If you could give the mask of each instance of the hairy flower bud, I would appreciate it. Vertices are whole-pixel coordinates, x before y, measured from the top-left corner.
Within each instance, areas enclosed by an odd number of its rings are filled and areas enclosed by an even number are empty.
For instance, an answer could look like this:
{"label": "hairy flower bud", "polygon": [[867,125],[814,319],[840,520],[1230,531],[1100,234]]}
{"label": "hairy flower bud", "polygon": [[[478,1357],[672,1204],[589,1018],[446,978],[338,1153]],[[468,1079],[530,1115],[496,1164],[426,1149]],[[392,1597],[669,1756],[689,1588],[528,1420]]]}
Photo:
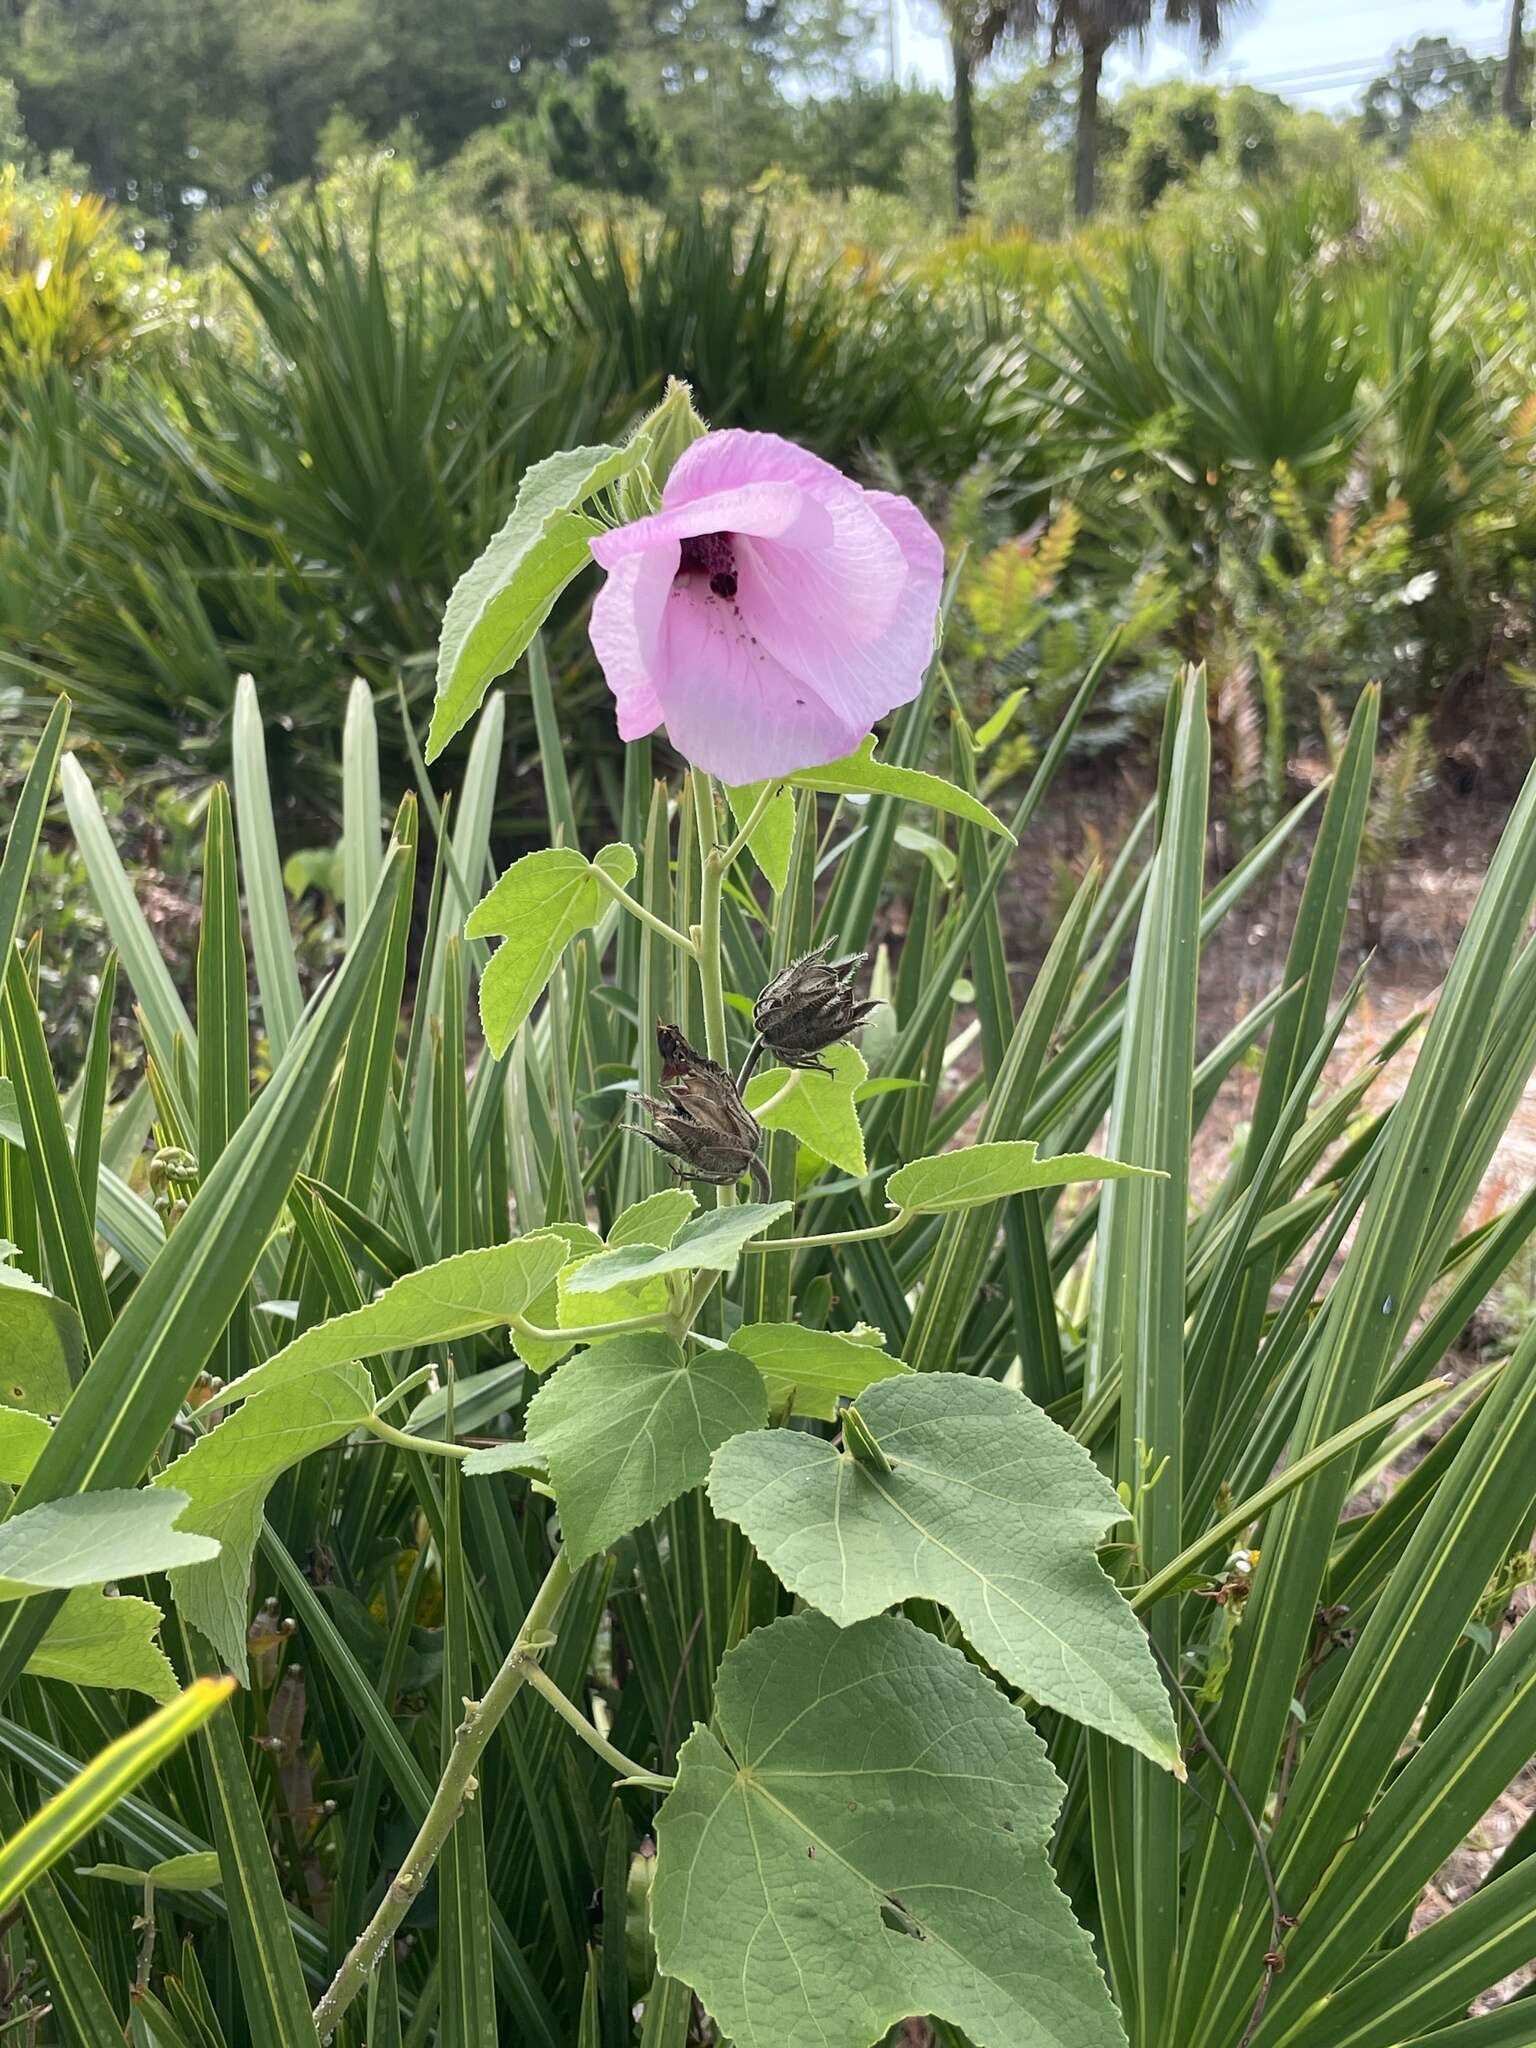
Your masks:
{"label": "hairy flower bud", "polygon": [[877,1006],[877,1002],[856,1000],[852,986],[864,956],[856,954],[830,962],[826,957],[831,944],[830,940],[793,963],[769,983],[756,1000],[753,1016],[754,1026],[765,1048],[787,1066],[830,1071],[816,1054],[847,1038]]}
{"label": "hairy flower bud", "polygon": [[641,1095],[638,1102],[651,1114],[655,1129],[631,1126],[671,1160],[677,1177],[729,1185],[750,1172],[759,1191],[767,1196],[771,1188],[759,1156],[761,1128],[744,1106],[735,1081],[726,1069],[696,1051],[675,1025],[658,1024],[657,1043],[662,1059],[661,1088],[665,1101]]}

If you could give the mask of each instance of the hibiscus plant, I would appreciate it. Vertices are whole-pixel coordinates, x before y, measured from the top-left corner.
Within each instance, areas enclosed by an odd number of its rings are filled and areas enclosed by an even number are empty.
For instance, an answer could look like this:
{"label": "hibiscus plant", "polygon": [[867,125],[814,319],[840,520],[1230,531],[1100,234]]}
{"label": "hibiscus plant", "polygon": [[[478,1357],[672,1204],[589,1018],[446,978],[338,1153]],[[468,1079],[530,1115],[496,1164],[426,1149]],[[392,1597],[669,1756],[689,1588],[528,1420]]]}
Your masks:
{"label": "hibiscus plant", "polygon": [[[1341,1071],[1337,1050],[1363,981],[1335,990],[1369,793],[1378,704],[1366,693],[1332,780],[1206,889],[1209,724],[1198,672],[1172,693],[1157,792],[1111,875],[1085,874],[1030,985],[1011,978],[999,890],[1109,661],[1104,650],[1029,784],[996,812],[977,796],[996,731],[968,727],[944,687],[942,549],[919,512],[767,434],[708,433],[678,386],[630,440],[541,463],[447,608],[428,757],[476,722],[451,818],[426,780],[384,826],[371,692],[354,686],[344,740],[346,958],[306,1001],[287,936],[256,687],[238,692],[234,791],[209,800],[195,1003],[169,979],[57,710],[10,825],[1,872],[0,1452],[11,1497],[0,1572],[0,1867],[23,1916],[7,1956],[47,1990],[52,2041],[190,2048],[326,2042],[556,2048],[870,2048],[906,2021],[978,2048],[1488,2048],[1536,2039],[1518,2011],[1467,2008],[1530,1955],[1536,1885],[1529,1826],[1456,1908],[1408,1939],[1419,1894],[1530,1757],[1536,1621],[1512,1623],[1536,1511],[1536,1338],[1451,1379],[1446,1350],[1536,1225],[1536,1194],[1465,1219],[1536,1056],[1536,782],[1524,793],[1399,1092],[1370,1093],[1400,1047]],[[146,1057],[132,1092],[108,1110],[112,969],[82,1075],[51,1073],[34,944],[14,947],[22,885],[55,779],[137,1001]],[[573,806],[539,629],[568,583],[597,562],[592,638],[626,743],[616,831],[592,847]],[[1315,837],[1283,975],[1213,1048],[1195,1035],[1201,945],[1305,832]],[[488,851],[504,724],[496,682],[514,668],[539,726],[549,841],[490,880]],[[1191,1141],[1230,1072],[1256,1065],[1248,1126],[1215,1188],[1191,1185]],[[1377,1483],[1427,1428],[1433,1445],[1397,1487]],[[186,1689],[139,1732],[126,1690],[169,1702]],[[265,1080],[252,1086],[251,971]]]}

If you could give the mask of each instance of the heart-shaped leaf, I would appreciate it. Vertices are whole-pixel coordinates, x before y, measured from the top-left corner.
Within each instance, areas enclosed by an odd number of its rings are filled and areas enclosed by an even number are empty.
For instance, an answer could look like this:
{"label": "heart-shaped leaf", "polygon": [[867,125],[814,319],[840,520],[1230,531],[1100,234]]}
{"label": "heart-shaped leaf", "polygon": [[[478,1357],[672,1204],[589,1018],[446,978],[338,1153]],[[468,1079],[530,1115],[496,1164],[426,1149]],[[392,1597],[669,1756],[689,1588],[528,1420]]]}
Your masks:
{"label": "heart-shaped leaf", "polygon": [[153,1489],[106,1489],[43,1503],[0,1524],[0,1600],[22,1599],[36,1592],[100,1585],[217,1557],[217,1544],[203,1535],[181,1531],[176,1525],[190,1505],[185,1492]]}
{"label": "heart-shaped leaf", "polygon": [[879,1348],[878,1333],[872,1333],[873,1342],[845,1334],[771,1322],[743,1326],[732,1335],[729,1346],[751,1360],[766,1380],[770,1407],[777,1409],[790,1402],[795,1415],[834,1419],[838,1397],[855,1398],[869,1385],[910,1369]]}
{"label": "heart-shaped leaf", "polygon": [[527,1445],[547,1460],[567,1553],[573,1564],[607,1547],[682,1494],[703,1483],[714,1451],[738,1432],[761,1430],[768,1417],[763,1379],[747,1360],[729,1351],[705,1352],[688,1362],[674,1341],[656,1332],[604,1340],[563,1365],[530,1402],[525,1421]]}
{"label": "heart-shaped leaf", "polygon": [[789,1202],[721,1207],[684,1226],[668,1246],[637,1244],[605,1252],[587,1261],[565,1280],[564,1291],[569,1296],[595,1294],[673,1273],[705,1270],[725,1272],[734,1268],[745,1244],[793,1208]]}
{"label": "heart-shaped leaf", "polygon": [[818,1055],[831,1071],[770,1069],[753,1076],[746,1091],[746,1104],[766,1131],[785,1130],[845,1173],[862,1180],[868,1170],[863,1133],[854,1103],[869,1074],[861,1052],[850,1044],[836,1044]]}
{"label": "heart-shaped leaf", "polygon": [[737,2048],[868,2048],[904,2017],[932,2014],[962,2029],[977,2048],[1124,2048],[1124,2037],[1088,1940],[1056,1886],[1045,1848],[1064,1791],[1029,1720],[965,1657],[899,1617],[880,1617],[840,1631],[822,1615],[806,1612],[755,1631],[723,1658],[711,1726],[697,1726],[680,1753],[676,1787],[660,1809],[651,1911],[660,1968],[690,1985]]}
{"label": "heart-shaped leaf", "polygon": [[779,1430],[725,1445],[714,1460],[709,1494],[718,1514],[740,1526],[786,1586],[845,1627],[909,1597],[926,1597],[950,1608],[980,1656],[1031,1696],[1129,1744],[1182,1774],[1169,1700],[1137,1621],[1096,1560],[1096,1542],[1126,1511],[1086,1451],[1022,1395],[995,1382],[954,1374],[916,1374],[880,1382],[857,1400],[857,1415],[890,1469],[883,1472],[809,1433]]}

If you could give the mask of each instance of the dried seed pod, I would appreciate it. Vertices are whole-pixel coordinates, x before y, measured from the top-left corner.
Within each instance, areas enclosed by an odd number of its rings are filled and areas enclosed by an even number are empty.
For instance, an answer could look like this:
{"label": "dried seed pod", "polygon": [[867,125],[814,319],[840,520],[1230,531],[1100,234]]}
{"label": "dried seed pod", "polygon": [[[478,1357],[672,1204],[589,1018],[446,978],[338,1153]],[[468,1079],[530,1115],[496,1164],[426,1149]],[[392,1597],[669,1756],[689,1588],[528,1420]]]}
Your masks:
{"label": "dried seed pod", "polygon": [[761,1130],[744,1105],[735,1082],[727,1070],[696,1051],[675,1025],[657,1025],[657,1043],[663,1061],[661,1083],[664,1100],[643,1096],[637,1098],[653,1119],[654,1129],[631,1126],[671,1160],[677,1176],[725,1186],[750,1173],[760,1192],[769,1193],[768,1178],[759,1158]]}
{"label": "dried seed pod", "polygon": [[878,1007],[875,1001],[857,999],[853,992],[855,978],[865,956],[858,954],[828,961],[831,940],[788,966],[763,989],[754,1007],[754,1026],[764,1046],[786,1066],[830,1071],[818,1053],[844,1040]]}

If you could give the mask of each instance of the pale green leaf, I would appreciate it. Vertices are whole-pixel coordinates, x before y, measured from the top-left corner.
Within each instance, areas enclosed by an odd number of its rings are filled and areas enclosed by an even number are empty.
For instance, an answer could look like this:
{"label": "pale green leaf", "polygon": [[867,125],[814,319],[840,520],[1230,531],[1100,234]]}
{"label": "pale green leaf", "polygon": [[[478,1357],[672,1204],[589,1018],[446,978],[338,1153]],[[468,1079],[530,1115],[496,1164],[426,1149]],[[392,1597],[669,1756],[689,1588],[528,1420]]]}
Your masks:
{"label": "pale green leaf", "polygon": [[883,1473],[807,1433],[781,1429],[724,1446],[714,1461],[709,1494],[718,1514],[738,1524],[787,1587],[844,1627],[910,1597],[935,1600],[953,1612],[977,1652],[1010,1682],[1045,1704],[1130,1744],[1169,1768],[1182,1770],[1169,1701],[1138,1622],[1097,1561],[1096,1543],[1126,1510],[1085,1449],[1022,1395],[994,1381],[955,1374],[917,1374],[883,1381],[858,1398],[857,1413],[893,1469]]}
{"label": "pale green leaf", "polygon": [[527,1443],[547,1460],[567,1555],[573,1564],[603,1549],[705,1480],[713,1451],[738,1432],[761,1430],[768,1416],[763,1379],[746,1359],[727,1351],[706,1352],[687,1362],[677,1344],[658,1332],[605,1339],[562,1366],[530,1402],[525,1421]]}
{"label": "pale green leaf", "polygon": [[171,1586],[180,1614],[210,1640],[227,1667],[245,1677],[251,1566],[267,1493],[281,1473],[311,1453],[326,1448],[358,1426],[373,1409],[373,1386],[364,1368],[351,1366],[320,1368],[245,1403],[170,1465],[152,1484],[175,1488],[192,1502],[184,1518],[189,1528],[218,1539],[219,1553],[210,1561],[172,1571]]}
{"label": "pale green leaf", "polygon": [[863,1133],[855,1107],[856,1093],[869,1078],[863,1055],[852,1044],[836,1044],[818,1055],[831,1071],[824,1073],[811,1069],[771,1069],[751,1077],[744,1100],[765,1131],[786,1130],[821,1157],[855,1178],[863,1178],[868,1170]]}
{"label": "pale green leaf", "polygon": [[978,754],[987,751],[1005,732],[1022,702],[1029,693],[1027,687],[1020,687],[1010,693],[974,734],[974,745]]}
{"label": "pale green leaf", "polygon": [[456,583],[445,610],[437,667],[437,695],[426,745],[430,762],[478,708],[488,687],[521,656],[563,589],[590,559],[589,540],[603,528],[577,511],[582,504],[640,462],[644,448],[633,443],[624,449],[603,445],[565,450],[530,468],[524,475],[512,513],[481,555]]}
{"label": "pale green leaf", "polygon": [[[774,794],[749,833],[747,843],[753,858],[775,895],[782,895],[788,881],[795,826],[795,799],[787,788],[780,788]],[[726,795],[738,828],[743,826],[762,793],[763,784],[726,786]]]}
{"label": "pale green leaf", "polygon": [[738,1329],[729,1340],[730,1348],[749,1358],[765,1378],[771,1408],[778,1409],[790,1402],[793,1414],[831,1420],[835,1417],[838,1397],[854,1398],[875,1382],[910,1370],[880,1349],[878,1331],[858,1336],[772,1322],[752,1324]]}
{"label": "pale green leaf", "polygon": [[698,1210],[697,1198],[687,1188],[664,1188],[631,1204],[616,1217],[609,1231],[607,1242],[610,1247],[620,1247],[639,1243],[664,1247],[670,1246],[679,1231]]}
{"label": "pale green leaf", "polygon": [[923,772],[889,765],[874,759],[875,738],[871,736],[851,755],[831,763],[795,771],[784,779],[790,784],[836,795],[888,795],[951,814],[996,834],[1011,837],[1006,827],[977,799],[945,779]]}
{"label": "pale green leaf", "polygon": [[565,948],[576,934],[596,924],[609,900],[593,871],[598,867],[620,886],[629,883],[637,869],[634,851],[621,843],[602,849],[591,861],[571,847],[545,847],[522,857],[510,867],[471,912],[464,929],[469,938],[498,936],[503,940],[484,971],[480,991],[481,1020],[489,1046],[500,1057],[546,987]]}
{"label": "pale green leaf", "polygon": [[[587,1261],[581,1260],[564,1267],[557,1284],[557,1326],[564,1328],[576,1328],[632,1318],[636,1316],[665,1314],[670,1305],[667,1281],[662,1276],[605,1288],[598,1292],[578,1291],[574,1284]],[[643,1244],[640,1249],[648,1251],[654,1248]]]}
{"label": "pale green leaf", "polygon": [[0,1524],[0,1600],[14,1600],[42,1591],[101,1585],[215,1557],[218,1547],[203,1535],[182,1531],[175,1526],[190,1504],[185,1493],[150,1489],[106,1489],[39,1504]]}
{"label": "pale green leaf", "polygon": [[113,1863],[102,1863],[77,1869],[76,1876],[126,1884],[142,1890],[148,1881],[162,1891],[196,1891],[216,1889],[221,1884],[221,1868],[217,1851],[195,1851],[165,1859],[146,1868]]}
{"label": "pale green leaf", "polygon": [[24,1410],[0,1407],[0,1483],[16,1488],[24,1483],[52,1433],[52,1427],[43,1417]]}
{"label": "pale green leaf", "polygon": [[463,1462],[462,1469],[466,1477],[486,1476],[507,1472],[547,1483],[549,1476],[547,1458],[524,1443],[506,1442],[476,1448]]}
{"label": "pale green leaf", "polygon": [[895,841],[906,850],[919,854],[930,862],[943,886],[947,889],[953,885],[958,869],[958,859],[956,853],[933,834],[909,825],[899,825],[895,832]]}
{"label": "pale green leaf", "polygon": [[682,1228],[669,1246],[637,1244],[605,1252],[585,1262],[565,1283],[567,1295],[590,1295],[671,1273],[704,1270],[725,1272],[734,1269],[744,1244],[793,1208],[788,1201],[763,1204],[745,1204],[714,1210]]}
{"label": "pale green leaf", "polygon": [[556,1276],[570,1254],[561,1236],[548,1232],[458,1254],[401,1277],[365,1306],[311,1327],[270,1360],[225,1388],[220,1403],[249,1398],[324,1367],[431,1344],[446,1343],[504,1325],[512,1314],[522,1315]]}
{"label": "pale green leaf", "polygon": [[711,1725],[696,1727],[680,1753],[677,1783],[657,1816],[658,1856],[650,1906],[660,1968],[692,1986],[736,2048],[868,2048],[902,2018],[932,2014],[961,2029],[976,2048],[1123,2048],[1124,2037],[1090,1944],[1057,1888],[1045,1849],[1064,1791],[1031,1724],[966,1657],[899,1617],[879,1617],[840,1632],[820,1614],[802,1613],[756,1631],[723,1658]]}
{"label": "pale green leaf", "polygon": [[1066,1154],[1039,1160],[1035,1141],[1003,1141],[973,1145],[911,1162],[891,1175],[886,1184],[886,1194],[893,1206],[910,1213],[943,1213],[1033,1190],[1084,1182],[1158,1176],[1149,1169],[1088,1154]]}
{"label": "pale green leaf", "polygon": [[0,1405],[44,1415],[61,1413],[84,1366],[84,1334],[78,1312],[10,1263],[6,1254],[15,1248],[0,1246]]}
{"label": "pale green leaf", "polygon": [[175,1698],[179,1685],[171,1664],[155,1638],[163,1617],[161,1609],[150,1601],[131,1595],[108,1596],[92,1586],[70,1591],[24,1668],[33,1676],[57,1679],[74,1686],[135,1690],[161,1702]]}

